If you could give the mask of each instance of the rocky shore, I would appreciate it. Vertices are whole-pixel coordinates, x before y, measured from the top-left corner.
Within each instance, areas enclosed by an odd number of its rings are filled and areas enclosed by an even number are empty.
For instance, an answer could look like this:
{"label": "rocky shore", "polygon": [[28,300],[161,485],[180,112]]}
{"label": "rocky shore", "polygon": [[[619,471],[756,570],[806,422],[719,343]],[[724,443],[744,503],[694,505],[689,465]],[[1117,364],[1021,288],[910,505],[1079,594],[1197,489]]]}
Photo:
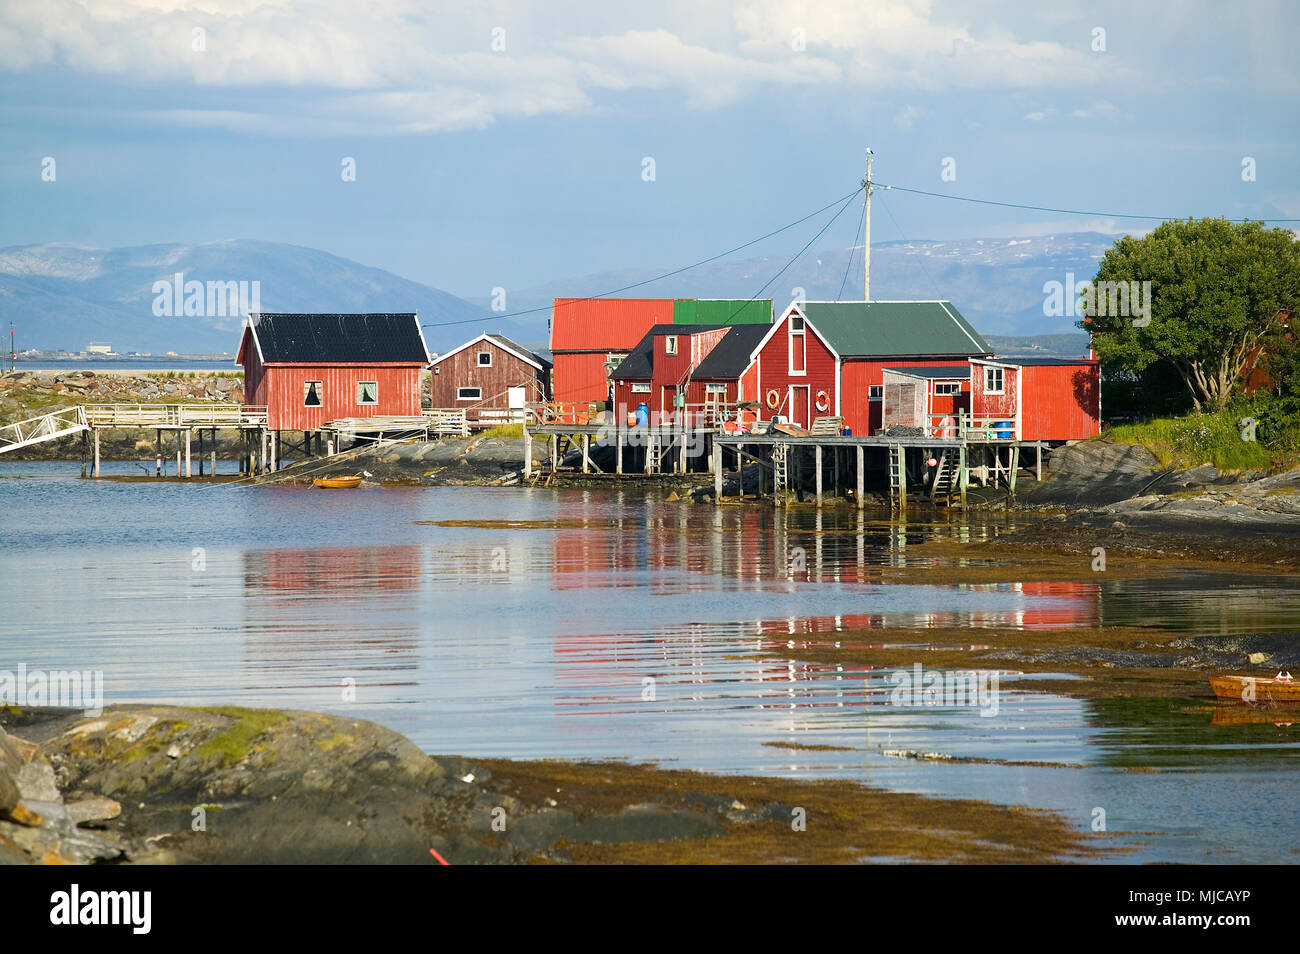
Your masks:
{"label": "rocky shore", "polygon": [[0,709],[0,863],[271,864],[685,862],[849,862],[869,860],[1035,863],[1093,857],[1112,849],[1051,813],[968,800],[948,800],[881,791],[850,783],[728,777],[613,763],[521,762],[427,755],[402,736],[371,722],[313,712],[136,705],[113,707],[95,718],[64,710]]}

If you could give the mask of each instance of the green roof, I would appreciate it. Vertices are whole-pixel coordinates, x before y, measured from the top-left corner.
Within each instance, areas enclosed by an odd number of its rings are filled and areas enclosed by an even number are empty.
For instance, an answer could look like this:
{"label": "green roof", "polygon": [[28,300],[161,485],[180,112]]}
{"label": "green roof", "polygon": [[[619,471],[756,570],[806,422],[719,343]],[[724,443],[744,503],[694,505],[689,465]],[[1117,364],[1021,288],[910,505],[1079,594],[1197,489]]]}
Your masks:
{"label": "green roof", "polygon": [[673,324],[712,324],[723,325],[746,324],[771,324],[773,320],[773,303],[771,299],[763,300],[675,300],[673,304]]}
{"label": "green roof", "polygon": [[809,321],[841,357],[867,356],[988,355],[993,350],[949,301],[881,302],[804,302],[799,306]]}

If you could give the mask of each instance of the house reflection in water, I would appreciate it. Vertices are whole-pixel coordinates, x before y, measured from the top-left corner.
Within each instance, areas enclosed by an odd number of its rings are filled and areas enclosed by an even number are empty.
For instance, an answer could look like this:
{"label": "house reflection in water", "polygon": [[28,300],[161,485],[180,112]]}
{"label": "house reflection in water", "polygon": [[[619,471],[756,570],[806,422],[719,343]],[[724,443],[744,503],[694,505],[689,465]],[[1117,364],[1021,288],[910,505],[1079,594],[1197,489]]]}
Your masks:
{"label": "house reflection in water", "polygon": [[[820,614],[818,598],[795,586],[810,583],[879,584],[882,568],[925,561],[923,546],[907,552],[912,545],[948,533],[959,539],[977,539],[984,528],[917,526],[914,530],[849,514],[814,514],[766,508],[699,508],[671,503],[647,506],[642,517],[593,520],[587,528],[557,529],[551,540],[552,589],[560,591],[629,586],[626,630],[623,634],[604,633],[596,618],[584,619],[582,598],[570,600],[569,632],[557,632],[554,642],[558,709],[571,712],[627,712],[645,704],[665,706],[670,684],[672,705],[815,708],[880,702],[879,692],[867,693],[862,680],[872,668],[801,661],[800,649],[905,644],[923,650],[926,630],[944,631],[934,642],[955,650],[982,648],[979,630],[996,627],[1029,630],[1095,628],[1102,623],[1101,586],[1090,582],[1036,582],[958,585],[955,591],[1004,596],[993,609],[980,600],[936,600],[935,610],[895,607],[885,598],[898,587],[861,590],[861,601],[873,603],[872,612]],[[655,624],[655,611],[644,598],[696,594],[705,601],[727,600],[731,623]],[[806,614],[773,616],[755,609],[756,597],[782,593],[810,609]],[[967,638],[952,638],[957,629],[971,631]]]}
{"label": "house reflection in water", "polygon": [[244,643],[250,664],[263,672],[283,672],[283,684],[275,688],[321,690],[324,707],[336,707],[350,678],[359,692],[414,686],[422,635],[419,614],[410,612],[412,601],[422,584],[423,554],[419,545],[259,551],[244,551]]}

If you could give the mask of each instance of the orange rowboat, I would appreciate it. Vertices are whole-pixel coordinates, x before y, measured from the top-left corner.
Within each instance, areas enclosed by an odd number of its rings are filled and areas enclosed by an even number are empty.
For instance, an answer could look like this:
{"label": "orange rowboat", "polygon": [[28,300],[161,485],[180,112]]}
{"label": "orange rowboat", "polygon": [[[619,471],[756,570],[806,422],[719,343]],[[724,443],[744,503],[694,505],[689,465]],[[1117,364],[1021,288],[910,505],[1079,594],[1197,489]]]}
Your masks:
{"label": "orange rowboat", "polygon": [[1218,698],[1250,703],[1257,702],[1293,702],[1300,703],[1300,682],[1293,681],[1288,678],[1280,679],[1230,675],[1208,677],[1211,687]]}
{"label": "orange rowboat", "polygon": [[313,480],[313,485],[319,488],[334,489],[350,489],[358,487],[362,482],[363,478],[360,474],[348,476],[324,478],[317,478]]}

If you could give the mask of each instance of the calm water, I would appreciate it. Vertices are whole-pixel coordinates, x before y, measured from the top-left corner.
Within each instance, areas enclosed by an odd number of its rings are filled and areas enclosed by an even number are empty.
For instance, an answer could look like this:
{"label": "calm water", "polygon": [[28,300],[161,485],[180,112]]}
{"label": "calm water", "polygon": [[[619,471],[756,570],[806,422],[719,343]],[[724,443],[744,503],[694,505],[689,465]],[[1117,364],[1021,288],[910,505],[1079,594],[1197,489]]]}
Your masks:
{"label": "calm water", "polygon": [[[889,672],[809,664],[799,654],[810,645],[883,643],[924,647],[933,628],[965,628],[962,645],[979,645],[981,628],[1010,626],[1033,630],[1147,623],[1202,633],[1297,629],[1300,595],[1292,579],[1214,575],[1155,580],[936,586],[882,584],[882,568],[928,563],[927,540],[987,538],[995,524],[892,524],[843,514],[690,506],[625,492],[458,488],[371,488],[331,493],[305,488],[81,481],[77,464],[0,463],[0,669],[103,669],[107,702],[231,703],[326,710],[373,719],[403,732],[428,751],[523,758],[622,758],[720,772],[855,778],[890,788],[1054,808],[1086,830],[1101,807],[1110,831],[1137,834],[1139,860],[1291,862],[1295,830],[1293,794],[1300,726],[1214,725],[1204,704],[1178,699],[1079,701],[1033,691],[1033,678],[1001,672],[997,710],[891,706]],[[906,750],[985,759],[1064,762],[1081,768],[936,763],[889,755]],[[803,752],[765,744],[841,745],[846,751]]]}

